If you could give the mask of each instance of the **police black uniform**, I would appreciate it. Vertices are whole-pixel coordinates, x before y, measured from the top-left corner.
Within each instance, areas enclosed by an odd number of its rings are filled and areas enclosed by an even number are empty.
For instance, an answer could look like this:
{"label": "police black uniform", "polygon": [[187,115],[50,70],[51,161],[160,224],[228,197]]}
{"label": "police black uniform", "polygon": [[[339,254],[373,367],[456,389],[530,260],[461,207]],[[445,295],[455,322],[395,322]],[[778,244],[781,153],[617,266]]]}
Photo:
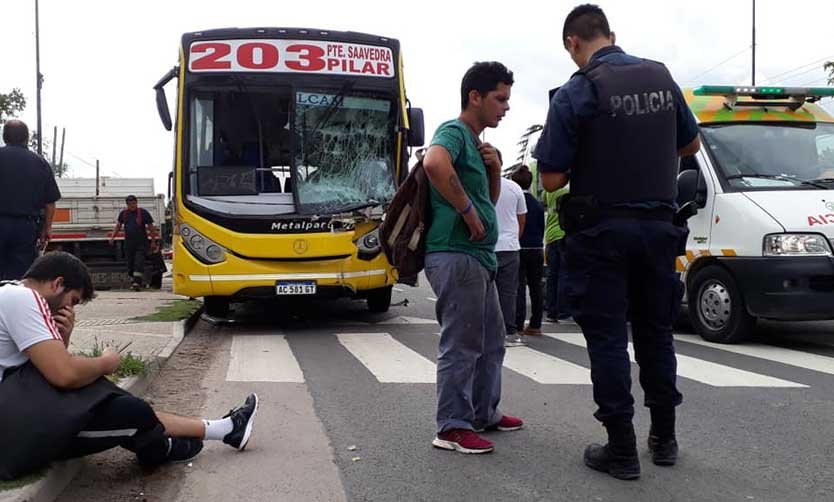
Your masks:
{"label": "police black uniform", "polygon": [[[633,343],[640,370],[640,382],[645,392],[645,404],[652,412],[651,440],[670,448],[665,459],[654,456],[655,463],[674,460],[678,450],[674,437],[675,408],[683,399],[676,387],[676,361],[671,330],[683,292],[675,267],[675,259],[686,240],[687,228],[674,224],[678,151],[697,137],[697,126],[677,86],[664,65],[630,56],[614,45],[598,50],[581,70],[553,94],[547,122],[534,154],[542,172],[567,172],[570,176],[571,195],[562,205],[560,222],[567,233],[564,244],[566,271],[564,289],[571,312],[586,337],[591,364],[594,398],[598,408],[595,416],[608,430],[609,446],[592,445],[586,452],[586,463],[590,466],[602,456],[615,453],[628,458],[625,468],[639,470],[632,419],[634,412],[629,363],[627,321],[631,321]],[[607,465],[603,469],[617,476]]]}
{"label": "police black uniform", "polygon": [[45,159],[28,150],[25,146],[8,145],[0,148],[0,280],[14,280],[22,277],[36,257],[36,243],[39,231],[36,220],[46,205],[57,201],[61,196],[52,171]]}

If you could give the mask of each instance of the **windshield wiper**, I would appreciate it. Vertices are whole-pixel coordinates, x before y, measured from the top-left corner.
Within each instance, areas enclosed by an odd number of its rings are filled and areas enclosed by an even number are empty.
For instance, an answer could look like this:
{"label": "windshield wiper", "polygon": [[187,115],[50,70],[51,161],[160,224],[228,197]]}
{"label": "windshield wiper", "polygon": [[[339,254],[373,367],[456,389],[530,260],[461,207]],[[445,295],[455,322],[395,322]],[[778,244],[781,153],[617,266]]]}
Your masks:
{"label": "windshield wiper", "polygon": [[727,180],[750,178],[772,179],[793,182],[805,186],[812,186],[821,189],[828,189],[828,187],[819,184],[817,183],[823,180],[816,180],[806,181],[788,176],[778,175],[774,175],[759,173],[751,173],[747,174],[743,174],[731,175],[726,177]]}
{"label": "windshield wiper", "polygon": [[815,179],[807,181],[807,183],[823,183],[834,184],[834,178],[823,178]]}

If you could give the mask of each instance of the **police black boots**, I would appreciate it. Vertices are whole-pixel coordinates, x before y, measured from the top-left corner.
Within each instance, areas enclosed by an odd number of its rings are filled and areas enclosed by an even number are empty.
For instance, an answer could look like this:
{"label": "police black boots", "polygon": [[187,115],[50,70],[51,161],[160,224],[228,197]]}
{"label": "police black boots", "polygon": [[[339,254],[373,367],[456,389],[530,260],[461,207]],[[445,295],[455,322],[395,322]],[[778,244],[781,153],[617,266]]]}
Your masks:
{"label": "police black boots", "polygon": [[584,454],[584,462],[590,468],[607,473],[618,479],[631,480],[639,478],[640,474],[640,466],[636,444],[635,432],[631,422],[619,422],[615,423],[605,424],[608,434],[608,443],[604,446],[592,444],[587,447]]}
{"label": "police black boots", "polygon": [[675,464],[678,456],[678,447],[675,436],[675,408],[650,408],[652,423],[648,439],[648,445],[652,458],[654,464],[660,466],[671,466]]}

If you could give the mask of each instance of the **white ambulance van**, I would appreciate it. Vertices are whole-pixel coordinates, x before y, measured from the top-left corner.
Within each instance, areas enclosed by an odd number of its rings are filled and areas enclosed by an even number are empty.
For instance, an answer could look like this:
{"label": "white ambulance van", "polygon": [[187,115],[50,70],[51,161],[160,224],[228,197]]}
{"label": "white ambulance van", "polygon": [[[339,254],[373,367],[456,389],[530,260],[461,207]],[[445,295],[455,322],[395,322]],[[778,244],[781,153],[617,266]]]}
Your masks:
{"label": "white ambulance van", "polygon": [[686,287],[685,301],[693,327],[705,340],[724,343],[742,342],[751,332],[757,319],[801,321],[834,319],[834,124],[834,118],[815,102],[834,95],[833,88],[802,88],[706,86],[684,91],[685,97],[700,126],[702,151],[681,160],[678,205],[693,202],[698,211],[689,221],[690,233],[685,254],[676,263]]}

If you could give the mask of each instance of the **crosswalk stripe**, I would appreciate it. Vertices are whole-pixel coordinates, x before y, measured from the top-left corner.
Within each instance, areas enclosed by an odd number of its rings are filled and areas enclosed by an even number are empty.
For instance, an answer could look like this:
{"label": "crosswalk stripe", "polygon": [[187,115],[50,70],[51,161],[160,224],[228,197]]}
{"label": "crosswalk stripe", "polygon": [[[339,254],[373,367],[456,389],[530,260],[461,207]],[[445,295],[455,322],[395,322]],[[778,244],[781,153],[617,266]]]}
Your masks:
{"label": "crosswalk stripe", "polygon": [[[683,355],[677,354],[677,375],[683,377],[698,381],[705,384],[717,387],[795,387],[802,388],[807,386],[805,385],[734,368]],[[586,342],[582,334],[570,333],[545,333],[546,336],[571,344],[586,347]],[[628,350],[632,363],[634,359],[633,344],[629,343]]]}
{"label": "crosswalk stripe", "polygon": [[340,343],[354,356],[382,383],[436,383],[436,373],[435,364],[416,352],[396,340],[387,333],[343,333],[336,335]]}
{"label": "crosswalk stripe", "polygon": [[567,384],[586,385],[591,383],[590,376],[590,371],[586,368],[532,349],[528,347],[513,347],[507,349],[504,360],[504,366],[515,372],[527,377],[539,383],[546,384]]}
{"label": "crosswalk stripe", "polygon": [[675,338],[684,342],[705,346],[737,354],[754,357],[801,368],[834,375],[834,358],[823,356],[816,354],[759,344],[731,345],[710,343],[696,335],[676,335]]}
{"label": "crosswalk stripe", "polygon": [[226,377],[226,381],[243,382],[304,383],[304,375],[284,335],[269,334],[271,335],[246,335],[234,336],[232,341],[230,358]]}

